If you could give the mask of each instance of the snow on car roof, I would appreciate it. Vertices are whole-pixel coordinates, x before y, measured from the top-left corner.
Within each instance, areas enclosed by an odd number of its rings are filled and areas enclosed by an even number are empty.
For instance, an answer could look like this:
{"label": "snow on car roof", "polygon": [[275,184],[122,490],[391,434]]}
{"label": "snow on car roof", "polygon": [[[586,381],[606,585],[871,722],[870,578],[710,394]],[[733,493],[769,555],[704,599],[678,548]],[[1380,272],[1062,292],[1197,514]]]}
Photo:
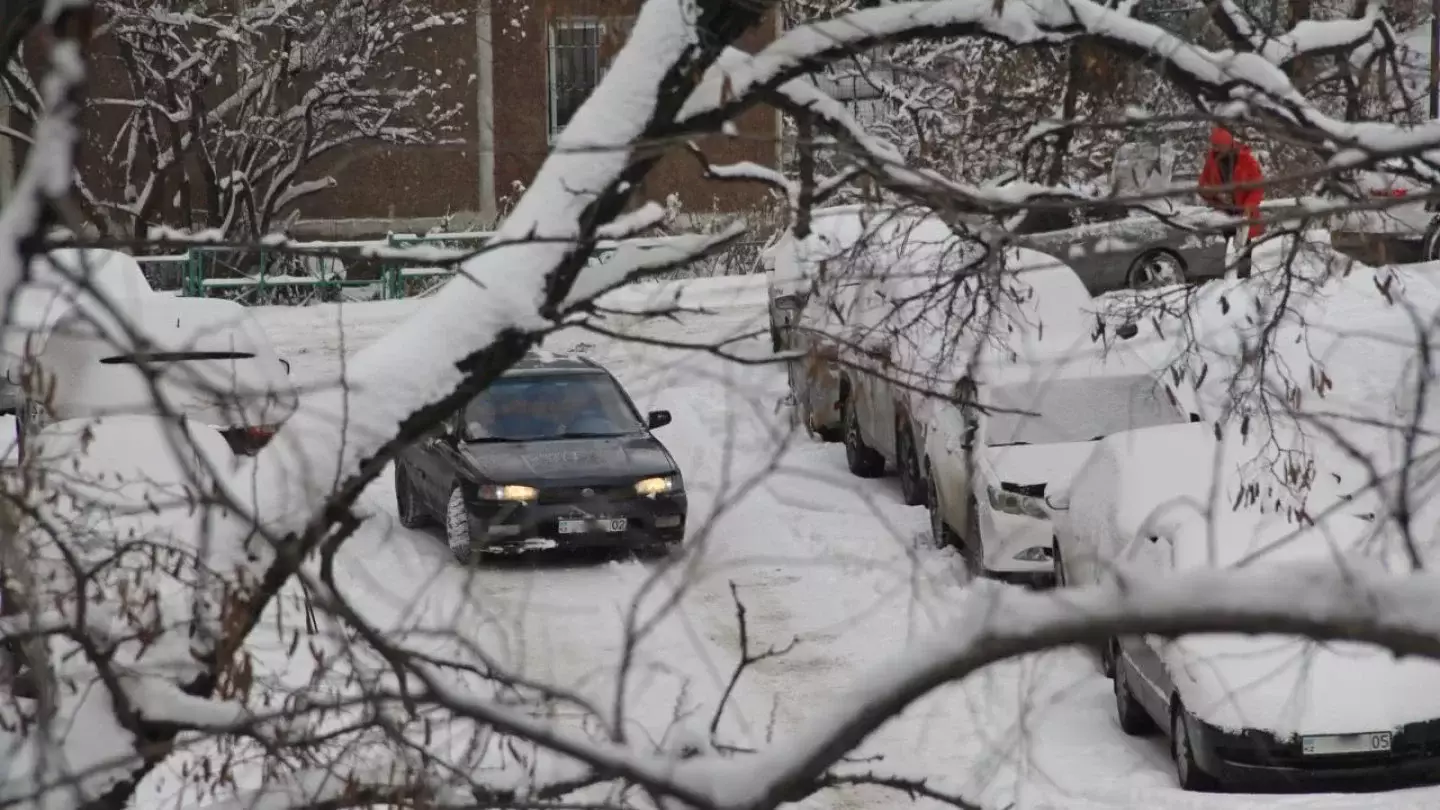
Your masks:
{"label": "snow on car roof", "polygon": [[[53,418],[66,419],[113,413],[148,414],[156,409],[153,393],[135,361],[170,364],[161,379],[163,394],[180,413],[216,426],[276,424],[295,410],[297,393],[263,329],[247,309],[233,300],[155,296],[118,301],[115,315],[73,311],[58,323],[36,358],[40,368],[55,378],[56,390],[50,406]],[[86,322],[93,322],[100,334],[86,329]],[[157,356],[153,353],[192,355],[169,357]]]}
{"label": "snow on car roof", "polygon": [[841,264],[843,269],[863,274],[866,269],[881,269],[888,275],[896,272],[898,262],[908,266],[936,262],[948,251],[959,249],[961,242],[942,219],[905,210],[862,205],[851,205],[816,210],[812,213],[811,234],[804,239],[796,239],[789,230],[770,250],[776,279],[806,279],[815,277],[833,261]]}

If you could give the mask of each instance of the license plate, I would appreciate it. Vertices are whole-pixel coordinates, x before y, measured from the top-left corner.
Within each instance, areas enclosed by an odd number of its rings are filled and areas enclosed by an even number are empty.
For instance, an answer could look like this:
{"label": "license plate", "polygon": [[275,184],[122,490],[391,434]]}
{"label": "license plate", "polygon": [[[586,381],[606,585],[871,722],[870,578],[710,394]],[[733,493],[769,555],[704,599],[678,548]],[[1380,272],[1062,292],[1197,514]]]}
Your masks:
{"label": "license plate", "polygon": [[1364,753],[1378,753],[1389,752],[1392,747],[1392,732],[1375,732],[1347,735],[1328,735],[1306,736],[1302,738],[1302,751],[1304,755],[1313,756]]}
{"label": "license plate", "polygon": [[578,519],[558,519],[557,524],[557,530],[559,534],[577,534],[589,532],[595,532],[616,533],[625,531],[628,522],[627,518],[603,518],[594,520]]}

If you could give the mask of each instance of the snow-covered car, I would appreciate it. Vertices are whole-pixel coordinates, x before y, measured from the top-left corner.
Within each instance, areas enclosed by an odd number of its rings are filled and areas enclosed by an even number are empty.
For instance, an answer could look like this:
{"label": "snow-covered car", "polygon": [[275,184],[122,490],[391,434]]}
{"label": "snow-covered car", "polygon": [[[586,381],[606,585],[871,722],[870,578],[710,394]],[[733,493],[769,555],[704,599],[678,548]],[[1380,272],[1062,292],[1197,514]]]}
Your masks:
{"label": "snow-covered car", "polygon": [[[1111,639],[1102,652],[1103,667],[1112,675],[1118,724],[1132,736],[1164,731],[1179,783],[1184,789],[1342,787],[1373,781],[1433,781],[1440,777],[1440,663],[1418,658],[1399,658],[1373,645],[1315,642],[1291,636],[1203,634],[1170,639],[1148,636]],[[1152,577],[1198,569],[1315,564],[1396,566],[1407,571],[1401,544],[1371,522],[1335,511],[1303,526],[1291,521],[1286,510],[1259,512],[1251,503],[1235,507],[1240,478],[1227,473],[1255,454],[1231,434],[1217,442],[1212,426],[1184,425],[1138,430],[1105,438],[1075,478],[1062,509],[1055,510],[1057,564],[1066,582],[1077,585],[1113,582],[1117,576]]]}
{"label": "snow-covered car", "polygon": [[25,400],[21,386],[25,357],[36,351],[56,322],[78,307],[102,312],[107,301],[125,309],[128,302],[154,295],[154,291],[137,262],[129,255],[108,249],[55,249],[36,257],[30,265],[31,275],[11,305],[0,344],[0,359],[4,372],[0,388],[0,413],[16,413]]}
{"label": "snow-covered car", "polygon": [[887,300],[903,285],[927,284],[965,247],[943,220],[902,211],[854,205],[815,210],[809,237],[799,240],[789,231],[768,250],[771,330],[775,348],[796,352],[787,369],[798,420],[824,441],[840,439],[840,349],[865,349],[884,325]]}
{"label": "snow-covered car", "polygon": [[1023,362],[997,360],[975,369],[975,376],[958,382],[953,399],[961,405],[947,404],[935,407],[925,443],[925,472],[933,534],[938,542],[958,543],[975,574],[1035,585],[1049,584],[1054,578],[1050,495],[1065,490],[1103,438],[1139,428],[1199,421],[1200,416],[1184,411],[1177,397],[1149,362],[1120,343],[1085,354],[1065,353],[1053,360],[1033,357]]}
{"label": "snow-covered car", "polygon": [[[1361,261],[1375,265],[1397,264],[1440,260],[1440,219],[1429,196],[1431,190],[1413,179],[1388,171],[1362,171],[1339,183],[1345,193],[1334,201],[1357,200],[1362,203],[1331,218],[1331,241],[1335,248]],[[1362,205],[1367,201],[1386,201],[1380,208]]]}
{"label": "snow-covered car", "polygon": [[879,252],[908,255],[953,243],[955,239],[948,226],[939,218],[919,216],[909,211],[856,204],[816,209],[811,214],[809,235],[799,239],[792,230],[785,231],[761,256],[767,272],[771,337],[775,350],[790,348],[789,333],[811,297],[827,288],[857,277],[886,275],[893,269],[875,255]]}
{"label": "snow-covered car", "polygon": [[243,306],[224,299],[178,298],[157,295],[120,301],[114,314],[76,309],[57,319],[33,361],[40,374],[25,411],[26,419],[45,422],[123,413],[182,416],[219,429],[237,454],[251,454],[263,447],[298,405],[298,395],[290,378],[288,363],[277,356],[261,326]]}
{"label": "snow-covered car", "polygon": [[[1048,255],[1024,248],[1011,248],[997,254],[998,267],[985,275],[1003,279],[999,292],[985,299],[968,290],[957,293],[928,277],[906,280],[893,286],[893,304],[883,312],[890,322],[866,337],[872,344],[852,354],[839,375],[848,468],[859,477],[878,477],[890,469],[899,475],[903,500],[909,505],[926,504],[927,483],[922,456],[936,393],[949,391],[975,361],[991,356],[1022,357],[1037,351],[1042,341],[1057,351],[1079,341],[1088,347],[1094,320],[1091,297],[1072,269]],[[991,300],[997,309],[989,315],[978,314],[977,301]]]}

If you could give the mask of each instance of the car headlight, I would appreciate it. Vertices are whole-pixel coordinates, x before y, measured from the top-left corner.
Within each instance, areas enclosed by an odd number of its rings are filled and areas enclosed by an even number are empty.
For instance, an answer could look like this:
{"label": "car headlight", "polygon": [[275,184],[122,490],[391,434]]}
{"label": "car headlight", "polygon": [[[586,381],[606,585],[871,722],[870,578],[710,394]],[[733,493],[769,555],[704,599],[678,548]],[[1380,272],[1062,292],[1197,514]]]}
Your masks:
{"label": "car headlight", "polygon": [[636,482],[635,490],[638,495],[645,496],[651,496],[681,491],[682,486],[678,475],[671,475],[646,478]]}
{"label": "car headlight", "polygon": [[992,487],[987,487],[991,508],[1004,513],[1041,519],[1048,519],[1049,515],[1043,504],[1039,499]]}
{"label": "car headlight", "polygon": [[538,490],[532,486],[510,484],[512,485],[481,485],[477,490],[478,497],[485,500],[496,501],[534,501],[538,496]]}
{"label": "car headlight", "polygon": [[1052,560],[1052,549],[1044,546],[1029,547],[1014,555],[1015,560],[1027,562],[1043,562]]}

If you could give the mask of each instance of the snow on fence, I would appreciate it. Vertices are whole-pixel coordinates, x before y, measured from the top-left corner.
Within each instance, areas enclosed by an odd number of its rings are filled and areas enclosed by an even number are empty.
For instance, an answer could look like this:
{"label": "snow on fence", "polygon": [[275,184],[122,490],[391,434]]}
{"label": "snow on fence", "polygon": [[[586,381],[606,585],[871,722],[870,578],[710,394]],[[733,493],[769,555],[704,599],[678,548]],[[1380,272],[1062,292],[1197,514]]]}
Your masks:
{"label": "snow on fence", "polygon": [[[172,290],[183,296],[228,298],[248,305],[303,304],[337,301],[394,300],[424,295],[455,273],[450,267],[417,267],[394,259],[396,251],[421,246],[461,252],[481,249],[492,236],[490,231],[420,234],[392,234],[381,240],[318,241],[289,244],[307,253],[281,252],[261,246],[243,249],[197,245],[181,255],[135,256],[155,290]],[[668,273],[657,275],[653,281],[747,274],[761,271],[759,259],[764,240],[735,242],[724,251]],[[601,241],[590,261],[597,264],[605,263],[622,241]],[[623,239],[623,244],[644,248],[668,245],[675,237]],[[379,248],[374,255],[344,261],[328,252],[350,249]]]}

